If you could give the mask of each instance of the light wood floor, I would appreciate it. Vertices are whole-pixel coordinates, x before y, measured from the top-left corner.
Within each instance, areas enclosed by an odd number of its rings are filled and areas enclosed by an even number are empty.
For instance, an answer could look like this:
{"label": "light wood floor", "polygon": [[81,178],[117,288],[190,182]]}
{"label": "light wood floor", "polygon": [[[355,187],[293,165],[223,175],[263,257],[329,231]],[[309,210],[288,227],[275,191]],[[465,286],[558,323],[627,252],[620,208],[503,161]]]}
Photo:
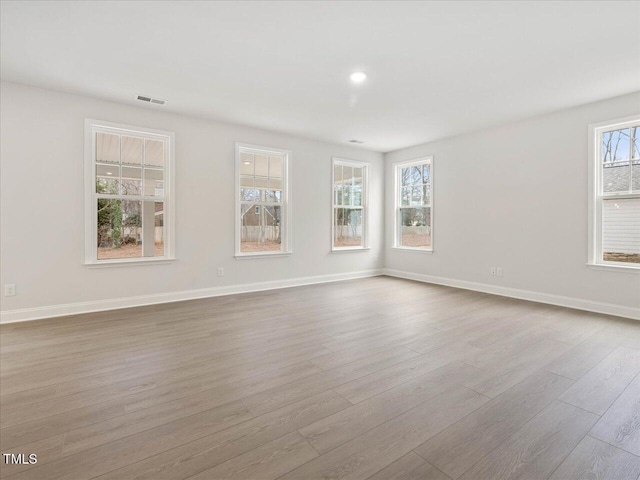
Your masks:
{"label": "light wood floor", "polygon": [[37,453],[36,465],[2,465],[2,478],[21,479],[309,479],[464,479],[638,479],[640,475],[640,322],[383,277],[7,325],[1,328],[0,439],[2,453]]}

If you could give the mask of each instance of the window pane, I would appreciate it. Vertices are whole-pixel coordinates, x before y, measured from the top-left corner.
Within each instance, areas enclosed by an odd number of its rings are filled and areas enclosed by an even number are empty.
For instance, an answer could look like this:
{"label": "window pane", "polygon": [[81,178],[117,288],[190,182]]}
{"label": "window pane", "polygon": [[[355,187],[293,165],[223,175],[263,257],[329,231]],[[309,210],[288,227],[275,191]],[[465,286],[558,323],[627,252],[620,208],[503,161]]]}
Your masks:
{"label": "window pane", "polygon": [[602,135],[602,159],[603,163],[608,163],[629,160],[629,144],[630,140],[628,127],[621,130],[614,130],[610,132],[604,132]]}
{"label": "window pane", "polygon": [[103,133],[96,133],[96,161],[99,162],[120,163],[120,138],[118,135]]}
{"label": "window pane", "polygon": [[281,202],[282,200],[282,191],[280,190],[267,190],[265,193],[265,201],[270,202]]}
{"label": "window pane", "polygon": [[267,177],[269,174],[269,158],[267,155],[259,154],[255,154],[255,175],[258,176]]}
{"label": "window pane", "polygon": [[343,196],[343,205],[352,205],[351,200],[352,202],[352,191],[353,187],[350,185],[345,185],[342,192]]}
{"label": "window pane", "polygon": [[422,205],[422,201],[423,187],[421,184],[420,186],[414,187],[412,188],[411,203],[412,206],[420,206]]}
{"label": "window pane", "polygon": [[640,264],[640,199],[612,199],[603,201],[602,231],[603,260],[610,261]]}
{"label": "window pane", "polygon": [[159,140],[155,140],[145,139],[144,163],[149,166],[164,167],[164,142]]}
{"label": "window pane", "polygon": [[114,165],[96,164],[96,193],[111,194],[119,194],[119,166]]}
{"label": "window pane", "polygon": [[631,171],[628,163],[619,164],[615,164],[604,165],[603,170],[603,192],[626,192],[629,190],[630,182],[630,177]]}
{"label": "window pane", "polygon": [[411,167],[411,184],[414,185],[421,185],[422,183],[422,166],[413,166],[415,167]]}
{"label": "window pane", "polygon": [[362,209],[334,208],[334,247],[362,246]]}
{"label": "window pane", "polygon": [[429,248],[431,245],[431,207],[423,208],[404,208],[400,209],[401,232],[400,245],[402,246],[418,248]]}
{"label": "window pane", "polygon": [[353,183],[353,167],[344,165],[343,168],[343,184],[346,185],[352,185]]}
{"label": "window pane", "polygon": [[403,187],[401,193],[401,206],[409,206],[412,193],[412,187]]}
{"label": "window pane", "polygon": [[240,153],[240,175],[249,175],[254,176],[254,158],[253,154],[247,153]]}
{"label": "window pane", "polygon": [[431,198],[431,186],[429,185],[423,185],[423,205],[427,205],[430,204]]}
{"label": "window pane", "polygon": [[358,168],[354,167],[353,171],[354,179],[354,185],[352,193],[353,201],[353,206],[362,206],[363,181],[364,169],[362,168]]}
{"label": "window pane", "polygon": [[249,188],[245,189],[241,189],[241,200],[244,201],[256,201],[254,202],[262,201],[261,190]]}
{"label": "window pane", "polygon": [[105,259],[134,258],[142,256],[142,202],[130,200],[97,199],[97,258],[101,260]]}
{"label": "window pane", "polygon": [[125,164],[142,165],[143,149],[143,138],[122,136],[122,163]]}
{"label": "window pane", "polygon": [[638,159],[640,158],[640,127],[634,127],[630,130],[632,130],[634,141],[634,149],[633,158]]}
{"label": "window pane", "polygon": [[423,166],[423,183],[426,184],[430,184],[430,172],[431,166],[428,164],[424,165]]}
{"label": "window pane", "polygon": [[632,166],[632,189],[635,193],[640,191],[640,161],[636,162],[634,162]]}
{"label": "window pane", "polygon": [[164,256],[164,202],[154,202],[155,207],[154,216],[154,234],[155,256]]}
{"label": "window pane", "polygon": [[270,189],[275,190],[282,190],[283,180],[280,178],[274,178],[270,177],[269,182]]}
{"label": "window pane", "polygon": [[402,168],[400,178],[401,176],[401,185],[404,186],[408,186],[411,184],[410,177],[411,173],[411,169],[412,168],[408,167],[406,168]]}
{"label": "window pane", "polygon": [[269,163],[269,176],[273,178],[283,178],[283,157],[277,157],[271,156]]}
{"label": "window pane", "polygon": [[258,188],[263,189],[267,189],[268,187],[268,177],[260,177],[256,176],[255,179],[255,187]]}
{"label": "window pane", "polygon": [[248,252],[281,251],[281,206],[264,206],[249,204],[241,204],[241,211],[242,220],[241,233],[241,252]]}
{"label": "window pane", "polygon": [[140,195],[142,191],[142,168],[134,167],[127,167],[123,166],[121,169],[122,175],[121,180],[122,188],[121,193],[124,195]]}
{"label": "window pane", "polygon": [[164,195],[164,170],[158,169],[154,169],[144,168],[144,195],[149,196],[160,196]]}
{"label": "window pane", "polygon": [[335,204],[338,205],[343,205],[343,189],[342,185],[336,185],[335,188]]}

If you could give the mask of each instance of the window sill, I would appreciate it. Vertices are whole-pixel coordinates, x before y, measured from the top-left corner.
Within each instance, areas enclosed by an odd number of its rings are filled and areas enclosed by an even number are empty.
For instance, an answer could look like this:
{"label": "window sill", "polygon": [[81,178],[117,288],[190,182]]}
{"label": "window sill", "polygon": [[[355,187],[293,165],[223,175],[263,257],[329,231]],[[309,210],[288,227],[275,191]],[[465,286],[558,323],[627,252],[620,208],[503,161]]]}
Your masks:
{"label": "window sill", "polygon": [[431,254],[433,253],[433,249],[423,249],[419,248],[403,247],[392,247],[391,246],[392,250],[407,252],[413,252]]}
{"label": "window sill", "polygon": [[345,247],[341,248],[333,248],[331,249],[331,253],[345,253],[352,252],[365,251],[369,251],[372,249],[369,247]]}
{"label": "window sill", "polygon": [[166,264],[172,263],[177,259],[166,257],[157,257],[159,258],[137,259],[109,260],[92,262],[85,262],[85,266],[90,269],[95,269],[128,266],[142,266]]}
{"label": "window sill", "polygon": [[293,252],[289,251],[289,252],[264,253],[254,253],[236,254],[235,257],[238,260],[243,260],[259,258],[285,257],[292,255]]}
{"label": "window sill", "polygon": [[600,270],[613,271],[624,273],[633,273],[640,274],[640,266],[632,266],[613,264],[605,264],[587,263],[588,268],[596,270]]}

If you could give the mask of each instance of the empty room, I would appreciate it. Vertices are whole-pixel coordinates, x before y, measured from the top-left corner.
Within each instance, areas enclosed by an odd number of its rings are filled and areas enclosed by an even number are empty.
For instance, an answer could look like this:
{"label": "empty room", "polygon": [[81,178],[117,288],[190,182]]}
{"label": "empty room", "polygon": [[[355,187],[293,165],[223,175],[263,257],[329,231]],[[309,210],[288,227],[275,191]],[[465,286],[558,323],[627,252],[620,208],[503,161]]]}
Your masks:
{"label": "empty room", "polygon": [[0,479],[19,480],[640,480],[640,1],[356,1],[0,0]]}

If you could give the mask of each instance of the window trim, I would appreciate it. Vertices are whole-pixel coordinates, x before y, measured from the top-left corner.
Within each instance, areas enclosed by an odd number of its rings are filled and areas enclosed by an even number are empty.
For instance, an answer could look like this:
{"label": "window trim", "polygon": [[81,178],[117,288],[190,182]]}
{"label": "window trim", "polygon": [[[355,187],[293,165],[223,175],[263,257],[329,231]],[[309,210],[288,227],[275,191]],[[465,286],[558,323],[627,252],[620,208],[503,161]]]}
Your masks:
{"label": "window trim", "polygon": [[[235,202],[233,202],[235,209],[234,213],[235,225],[235,259],[241,259],[279,257],[289,256],[293,253],[291,247],[291,218],[290,197],[290,162],[292,158],[292,152],[288,150],[244,143],[235,142],[235,186],[234,190]],[[239,213],[241,210],[240,187],[240,154],[241,150],[249,150],[255,153],[261,153],[283,155],[285,156],[283,167],[283,189],[281,207],[283,212],[282,217],[283,224],[281,227],[281,250],[269,252],[241,252],[241,236],[242,220]],[[259,202],[261,205],[267,202]]]}
{"label": "window trim", "polygon": [[[602,160],[601,156],[602,138],[602,132],[636,126],[640,127],[640,114],[608,121],[588,125],[588,201],[588,253],[587,264],[590,268],[621,272],[635,272],[640,273],[640,265],[634,265],[624,262],[605,261],[603,257],[602,244],[602,213],[603,199],[626,198],[640,198],[640,194],[621,193],[607,194],[601,193],[602,177]],[[633,149],[633,143],[630,138],[630,148]]]}
{"label": "window trim", "polygon": [[[165,264],[175,261],[175,133],[168,131],[85,118],[84,154],[85,158],[84,174],[85,192],[84,198],[85,206],[85,234],[84,265],[91,268],[159,264]],[[97,260],[97,212],[95,206],[97,199],[96,186],[96,163],[94,156],[96,150],[95,141],[97,132],[116,133],[120,135],[128,133],[141,135],[147,138],[159,137],[168,142],[164,168],[164,189],[163,202],[165,203],[163,223],[164,227],[164,255],[156,257],[145,257],[126,259],[111,259]],[[131,196],[131,200],[146,198],[141,196]]]}
{"label": "window trim", "polygon": [[[369,240],[369,178],[370,162],[347,159],[339,157],[332,157],[331,170],[331,253],[368,250],[370,249]],[[335,228],[334,221],[335,209],[340,207],[335,204],[335,165],[349,166],[359,168],[363,168],[364,173],[363,184],[362,205],[359,207],[354,207],[362,210],[362,234],[363,240],[361,246],[334,247],[334,238]]]}
{"label": "window trim", "polygon": [[[433,155],[423,157],[406,161],[393,162],[394,174],[394,227],[393,250],[431,254],[434,252],[435,212],[434,203],[435,205],[435,189],[434,174],[435,168]],[[401,227],[399,219],[399,213],[401,205],[401,188],[399,182],[399,173],[402,168],[419,165],[428,164],[430,165],[430,184],[431,198],[429,206],[431,210],[430,215],[431,226],[430,226],[431,244],[429,248],[410,247],[402,246],[400,242],[401,234]]]}

